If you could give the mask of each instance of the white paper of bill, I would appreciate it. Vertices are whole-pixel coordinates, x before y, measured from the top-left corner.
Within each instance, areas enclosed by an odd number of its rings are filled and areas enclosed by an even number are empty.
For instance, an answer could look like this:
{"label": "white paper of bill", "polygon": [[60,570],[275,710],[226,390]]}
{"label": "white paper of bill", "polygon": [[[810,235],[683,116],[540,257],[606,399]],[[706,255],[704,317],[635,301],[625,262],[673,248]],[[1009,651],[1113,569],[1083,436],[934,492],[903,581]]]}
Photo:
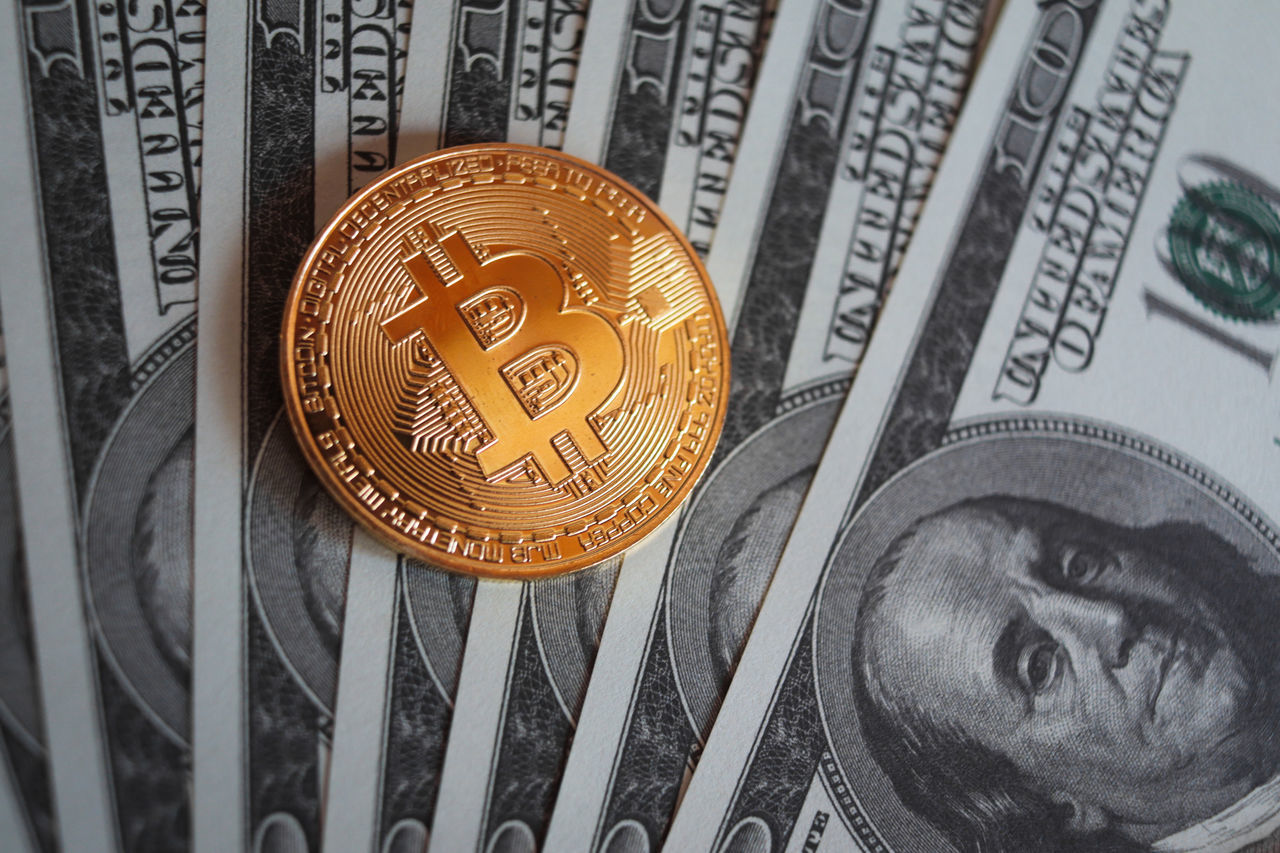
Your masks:
{"label": "white paper of bill", "polygon": [[3,332],[0,327],[0,544],[0,710],[0,826],[0,837],[19,851],[52,851],[57,848],[50,793],[48,758],[32,635],[28,572],[25,556],[13,440],[13,413],[9,398]]}
{"label": "white paper of bill", "polygon": [[479,581],[459,686],[456,708],[457,721],[450,734],[437,805],[433,849],[538,849],[553,807],[564,758],[587,684],[621,560],[616,558],[591,569],[549,579],[521,582]]}

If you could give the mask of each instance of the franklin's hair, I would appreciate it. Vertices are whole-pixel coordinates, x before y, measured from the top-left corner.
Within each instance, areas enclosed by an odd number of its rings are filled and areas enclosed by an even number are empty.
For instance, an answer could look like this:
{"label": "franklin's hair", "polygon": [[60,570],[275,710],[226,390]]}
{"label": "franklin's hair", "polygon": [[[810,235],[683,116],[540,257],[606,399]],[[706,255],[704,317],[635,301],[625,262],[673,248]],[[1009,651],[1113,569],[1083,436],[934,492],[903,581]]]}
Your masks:
{"label": "franklin's hair", "polygon": [[727,685],[783,550],[815,469],[809,466],[759,494],[737,518],[718,551],[709,596],[711,646],[713,661],[722,691]]}
{"label": "franklin's hair", "polygon": [[1245,620],[1246,625],[1270,625],[1268,612],[1276,602],[1274,579],[1257,576],[1237,549],[1211,530],[1191,522],[1174,522],[1141,529],[1124,528],[1052,503],[1004,496],[994,496],[960,502],[916,522],[890,545],[873,566],[858,610],[853,648],[854,698],[867,747],[905,805],[927,820],[964,853],[1025,853],[1029,851],[1103,851],[1117,853],[1150,849],[1113,829],[1082,836],[1069,829],[1071,806],[1054,803],[1036,781],[1022,773],[1010,758],[985,746],[957,726],[936,719],[921,709],[893,701],[881,688],[877,675],[866,666],[866,628],[886,594],[889,580],[924,523],[963,509],[993,515],[1012,525],[1042,531],[1065,525],[1096,532],[1118,545],[1139,546],[1188,572],[1214,571],[1213,585]]}
{"label": "franklin's hair", "polygon": [[190,678],[192,597],[191,592],[192,536],[193,430],[188,428],[150,475],[138,507],[131,539],[131,569],[146,625],[157,648],[175,676],[184,681]]}
{"label": "franklin's hair", "polygon": [[320,485],[318,478],[306,477],[300,482],[293,510],[292,533],[294,556],[306,611],[328,650],[337,658],[341,643],[341,619],[344,604],[348,562],[354,526],[350,518]]}

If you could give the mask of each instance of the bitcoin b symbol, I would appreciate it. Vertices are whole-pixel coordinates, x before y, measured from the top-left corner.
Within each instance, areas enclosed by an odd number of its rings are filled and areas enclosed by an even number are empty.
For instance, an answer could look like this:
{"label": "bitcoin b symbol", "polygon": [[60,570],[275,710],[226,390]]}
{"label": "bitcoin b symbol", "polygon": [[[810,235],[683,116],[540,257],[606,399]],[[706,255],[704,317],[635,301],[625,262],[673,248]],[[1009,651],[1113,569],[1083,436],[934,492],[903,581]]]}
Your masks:
{"label": "bitcoin b symbol", "polygon": [[621,341],[609,322],[589,310],[564,308],[565,286],[557,269],[538,256],[516,251],[502,253],[481,262],[459,232],[450,232],[438,242],[459,274],[447,283],[424,254],[418,252],[403,261],[422,297],[382,323],[382,329],[395,344],[421,330],[494,436],[475,454],[486,477],[526,456],[532,456],[551,484],[559,483],[570,475],[565,437],[569,437],[589,463],[598,459],[608,451],[589,419],[615,390],[624,373]]}

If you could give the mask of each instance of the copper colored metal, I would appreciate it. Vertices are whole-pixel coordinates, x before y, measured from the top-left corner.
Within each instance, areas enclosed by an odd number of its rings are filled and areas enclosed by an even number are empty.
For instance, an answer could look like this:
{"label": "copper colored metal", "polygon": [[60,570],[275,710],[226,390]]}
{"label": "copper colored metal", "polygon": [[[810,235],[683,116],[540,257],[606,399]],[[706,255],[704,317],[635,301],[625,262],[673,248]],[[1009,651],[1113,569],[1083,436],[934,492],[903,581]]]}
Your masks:
{"label": "copper colored metal", "polygon": [[528,146],[497,144],[456,147],[407,163],[360,191],[322,230],[296,274],[284,318],[281,348],[285,406],[306,458],[337,501],[390,546],[446,568],[488,577],[531,578],[580,569],[620,552],[650,533],[680,505],[709,461],[722,426],[728,394],[729,363],[725,322],[705,271],[686,239],[648,199],[616,177],[575,157]]}

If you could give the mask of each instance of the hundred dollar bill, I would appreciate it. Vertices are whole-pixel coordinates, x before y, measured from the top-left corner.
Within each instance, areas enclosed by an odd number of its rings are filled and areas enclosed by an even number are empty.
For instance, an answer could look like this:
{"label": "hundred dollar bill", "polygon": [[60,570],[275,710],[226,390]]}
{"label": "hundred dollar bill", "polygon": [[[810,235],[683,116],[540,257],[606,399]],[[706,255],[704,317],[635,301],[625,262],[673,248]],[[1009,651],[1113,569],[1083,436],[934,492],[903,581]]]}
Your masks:
{"label": "hundred dollar bill", "polygon": [[[191,514],[194,307],[200,171],[204,4],[177,0],[135,5],[14,2],[0,15],[5,203],[0,218],[11,247],[1,281],[31,624],[40,676],[24,686],[39,689],[59,841],[66,850],[185,849],[190,839]],[[29,720],[36,694],[24,695],[7,724]]]}
{"label": "hundred dollar bill", "polygon": [[449,734],[463,648],[476,585],[473,579],[449,573],[405,557],[396,569],[368,561],[352,562],[342,648],[344,664],[340,676],[332,764],[324,826],[324,848],[334,850],[425,850],[431,831],[446,741]]}
{"label": "hundred dollar bill", "polygon": [[409,74],[410,83],[404,105],[408,123],[401,128],[401,146],[421,154],[442,147],[481,142],[508,141],[559,149],[564,139],[587,15],[588,0],[420,0],[418,14],[433,22],[416,34],[410,49]]}
{"label": "hundred dollar bill", "polygon": [[329,497],[302,460],[282,409],[277,350],[280,317],[293,272],[318,228],[349,195],[397,160],[396,135],[411,12],[406,2],[286,4],[257,0],[243,4],[220,4],[211,10],[207,152],[201,280],[202,343],[197,390],[195,589],[197,599],[194,686],[196,845],[201,850],[299,850],[319,847],[323,788],[331,736],[347,577],[356,563],[394,577],[400,559],[363,535]]}
{"label": "hundred dollar bill", "polygon": [[439,767],[438,796],[430,829],[431,850],[526,851],[540,850],[556,798],[564,759],[587,685],[621,557],[596,567],[553,579],[524,582],[481,580],[475,583],[475,599],[459,676],[449,683],[456,693],[453,726],[432,741],[433,731],[422,726],[416,736],[422,743],[447,743],[442,763],[414,768],[418,775]]}
{"label": "hundred dollar bill", "polygon": [[[563,140],[567,151],[605,165],[662,202],[685,193],[687,209],[698,172],[712,185],[701,215],[704,251],[709,241],[740,130],[755,69],[761,18],[760,3],[725,3],[718,0],[658,11],[643,2],[595,5],[581,43],[584,67],[594,71],[576,86]],[[458,696],[459,722],[451,734],[438,809],[437,849],[481,848],[500,843],[538,844],[546,829],[582,693],[555,685],[545,647],[527,626],[536,620],[536,583],[518,589],[508,584],[481,582],[477,595],[477,614],[471,625]],[[544,695],[559,690],[572,697],[558,705],[564,717],[540,723],[527,699],[536,687]],[[584,631],[585,676],[594,657],[599,625]],[[541,656],[547,666],[525,677],[521,662]],[[619,46],[650,64],[627,65]],[[610,149],[607,122],[617,124]],[[610,588],[600,587],[597,593],[607,603]],[[611,587],[614,572],[602,575]],[[676,216],[682,226],[690,216]],[[523,756],[517,762],[502,756]]]}
{"label": "hundred dollar bill", "polygon": [[590,684],[547,841],[550,849],[655,849],[661,844],[684,783],[699,754],[837,412],[911,232],[960,104],[982,19],[983,3],[966,0],[835,4],[821,0],[788,0],[782,4],[761,75],[782,91],[754,103],[739,154],[754,166],[730,181],[721,231],[708,257],[708,269],[734,321],[731,399],[717,456],[674,530],[628,558],[601,645],[597,678]]}
{"label": "hundred dollar bill", "polygon": [[3,334],[0,328],[0,839],[15,850],[51,853],[57,848],[49,786],[48,756],[43,726],[30,612],[27,569],[23,548],[22,524],[18,501],[13,439],[13,416],[9,400]]}
{"label": "hundred dollar bill", "polygon": [[1006,5],[909,252],[799,516],[667,845],[676,850],[1228,851],[1280,842],[1280,690],[1275,612],[1280,590],[1280,405],[1275,369],[1280,338],[1280,175],[1273,149],[1280,125],[1272,105],[1280,60],[1270,45],[1280,9],[1266,2],[1187,4],[1145,0],[1060,0]]}
{"label": "hundred dollar bill", "polygon": [[601,566],[552,579],[520,583],[485,582],[478,585],[456,705],[457,721],[450,735],[436,811],[432,850],[539,850],[555,798],[564,756],[587,683],[621,558],[616,558]]}
{"label": "hundred dollar bill", "polygon": [[[339,690],[324,838],[326,848],[338,850],[420,849],[435,830],[432,824],[454,704],[470,607],[476,583],[438,574],[421,564],[409,564],[397,574],[375,564],[355,563],[351,568]],[[415,31],[407,57],[403,117],[399,127],[398,156],[407,159],[441,147],[474,142],[511,141],[557,148],[563,137],[586,14],[586,2],[518,0],[419,0],[414,15],[433,24]],[[453,608],[448,619],[436,618],[441,592],[446,582]],[[484,634],[500,642],[511,630],[488,622]],[[520,613],[518,603],[507,611],[512,624]],[[482,763],[473,756],[469,770]]]}
{"label": "hundred dollar bill", "polygon": [[738,147],[765,34],[776,0],[690,0],[678,3],[624,0],[595,6],[582,48],[583,67],[590,70],[576,91],[565,140],[565,151],[603,165],[655,200],[688,237],[700,255],[709,251]]}

